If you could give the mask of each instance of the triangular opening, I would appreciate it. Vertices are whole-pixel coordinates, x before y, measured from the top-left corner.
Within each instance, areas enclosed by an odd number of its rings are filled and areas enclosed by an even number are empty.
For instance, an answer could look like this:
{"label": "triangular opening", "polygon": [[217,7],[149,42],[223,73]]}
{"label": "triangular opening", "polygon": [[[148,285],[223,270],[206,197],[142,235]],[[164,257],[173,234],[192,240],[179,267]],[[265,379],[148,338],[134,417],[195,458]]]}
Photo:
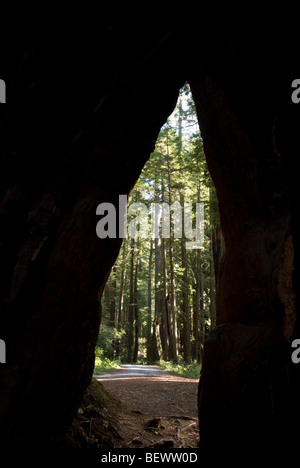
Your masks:
{"label": "triangular opening", "polygon": [[[95,374],[102,374],[121,366],[120,378],[143,378],[148,386],[153,373],[148,365],[154,364],[184,378],[194,379],[195,388],[192,395],[195,418],[197,413],[196,394],[196,385],[199,379],[205,338],[216,323],[216,276],[222,243],[217,199],[214,185],[208,170],[195,108],[190,89],[187,83],[180,91],[177,105],[160,132],[155,147],[128,199],[126,233],[119,255],[106,284],[102,297],[102,320],[96,352]],[[144,390],[137,386],[141,398],[148,398]],[[105,386],[110,379],[98,377]],[[193,432],[196,440],[199,433]],[[139,368],[137,364],[147,365]]]}

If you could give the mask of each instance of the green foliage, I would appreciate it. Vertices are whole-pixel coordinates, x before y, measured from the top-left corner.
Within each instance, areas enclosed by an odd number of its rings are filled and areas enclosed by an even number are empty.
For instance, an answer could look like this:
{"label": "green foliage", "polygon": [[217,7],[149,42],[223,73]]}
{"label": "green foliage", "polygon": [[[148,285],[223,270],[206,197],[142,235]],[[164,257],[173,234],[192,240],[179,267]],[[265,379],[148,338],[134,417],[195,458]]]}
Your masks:
{"label": "green foliage", "polygon": [[119,330],[116,328],[110,325],[108,321],[104,318],[103,322],[101,325],[98,337],[97,343],[100,347],[96,349],[100,350],[101,346],[101,351],[107,356],[114,357],[115,350],[115,346],[116,342],[122,339],[122,337],[125,333],[124,329]]}
{"label": "green foliage", "polygon": [[121,360],[117,359],[112,360],[107,357],[104,356],[104,351],[101,347],[96,347],[95,357],[95,361],[94,374],[100,374],[105,373],[113,369],[116,369],[120,367],[120,361]]}
{"label": "green foliage", "polygon": [[162,360],[157,363],[157,365],[167,371],[172,373],[173,374],[192,379],[199,379],[201,370],[201,366],[198,362],[194,361],[192,363],[188,364],[187,364],[183,362],[176,363]]}
{"label": "green foliage", "polygon": [[[213,183],[208,170],[194,104],[187,84],[182,90],[175,110],[162,128],[157,140],[155,148],[144,168],[136,185],[129,196],[128,205],[138,201],[146,205],[149,211],[149,226],[151,222],[150,209],[152,203],[166,202],[170,205],[175,202],[193,203],[193,208],[198,201],[204,203],[204,243],[201,250],[187,250],[187,266],[183,265],[182,248],[182,239],[174,238],[174,221],[171,215],[171,239],[165,239],[164,245],[151,239],[150,235],[146,238],[124,239],[118,258],[107,282],[102,299],[102,321],[98,341],[98,345],[102,348],[101,364],[105,367],[119,357],[123,361],[128,360],[128,349],[133,348],[138,334],[138,350],[134,358],[141,362],[146,362],[150,339],[153,340],[155,321],[159,320],[161,325],[163,305],[171,288],[171,266],[174,278],[177,328],[177,341],[180,361],[184,346],[183,340],[184,322],[186,315],[183,311],[182,290],[188,291],[188,305],[190,325],[190,342],[192,349],[192,359],[199,360],[206,332],[211,325],[211,306],[213,293],[211,256],[212,252],[212,229],[219,226],[218,201]],[[199,378],[199,367],[195,362],[185,367],[181,362],[176,369],[175,364],[168,363],[172,370],[185,375],[195,375]],[[198,292],[201,272],[201,298],[197,305],[198,322],[195,327],[196,292],[198,284]],[[164,298],[157,301],[157,292],[165,284]],[[151,245],[153,249],[152,262],[149,269]],[[128,223],[137,216],[128,215]],[[159,256],[159,270],[157,274],[157,260]],[[149,296],[149,283],[152,289]],[[109,359],[106,364],[104,356]]]}

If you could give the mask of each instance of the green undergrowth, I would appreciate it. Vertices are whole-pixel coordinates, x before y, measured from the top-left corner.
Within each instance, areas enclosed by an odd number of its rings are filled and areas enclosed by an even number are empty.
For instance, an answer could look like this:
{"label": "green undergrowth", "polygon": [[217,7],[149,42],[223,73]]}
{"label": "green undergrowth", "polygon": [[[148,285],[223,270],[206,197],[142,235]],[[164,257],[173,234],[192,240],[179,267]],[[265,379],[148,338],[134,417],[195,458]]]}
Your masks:
{"label": "green undergrowth", "polygon": [[114,369],[118,369],[121,365],[121,361],[117,359],[108,359],[110,358],[104,356],[103,353],[103,349],[97,347],[95,353],[95,359],[94,374],[99,375],[107,372]]}
{"label": "green undergrowth", "polygon": [[201,365],[198,363],[194,361],[189,364],[183,362],[175,363],[176,362],[162,361],[162,360],[157,363],[158,366],[171,373],[183,377],[194,379],[199,379],[201,370]]}
{"label": "green undergrowth", "polygon": [[[201,365],[195,361],[188,364],[182,361],[177,363],[173,362],[160,360],[159,362],[151,363],[175,375],[188,378],[195,379],[199,379],[201,370]],[[105,356],[104,355],[104,350],[97,346],[95,354],[95,359],[94,374],[97,375],[105,373],[115,369],[119,369],[122,364],[121,359],[111,359]],[[140,365],[147,364],[147,362],[142,362],[132,363],[130,364]]]}

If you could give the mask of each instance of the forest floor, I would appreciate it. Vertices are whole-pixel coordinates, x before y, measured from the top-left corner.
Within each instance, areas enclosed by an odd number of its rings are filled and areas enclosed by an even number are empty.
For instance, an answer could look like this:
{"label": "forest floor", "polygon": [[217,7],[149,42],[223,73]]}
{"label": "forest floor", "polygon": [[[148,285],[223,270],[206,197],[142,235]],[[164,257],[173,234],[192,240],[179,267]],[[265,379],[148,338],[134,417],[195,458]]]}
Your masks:
{"label": "forest floor", "polygon": [[114,427],[119,436],[114,442],[115,448],[141,448],[158,447],[195,448],[199,446],[199,440],[197,406],[198,379],[183,378],[172,374],[154,366],[136,365],[124,365],[119,369],[106,374],[95,376],[96,380],[101,382],[105,392],[110,399],[110,412],[114,419]]}

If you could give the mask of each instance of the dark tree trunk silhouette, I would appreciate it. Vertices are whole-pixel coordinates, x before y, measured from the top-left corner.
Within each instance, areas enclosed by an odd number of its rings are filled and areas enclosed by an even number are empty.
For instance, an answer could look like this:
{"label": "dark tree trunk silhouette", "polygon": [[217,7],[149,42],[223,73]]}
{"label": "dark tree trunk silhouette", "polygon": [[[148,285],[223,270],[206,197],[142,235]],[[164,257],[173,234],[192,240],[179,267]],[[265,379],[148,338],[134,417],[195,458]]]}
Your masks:
{"label": "dark tree trunk silhouette", "polygon": [[138,273],[140,262],[140,256],[138,256],[136,262],[135,266],[134,281],[134,296],[133,294],[134,300],[134,345],[133,358],[133,362],[137,362],[139,346],[139,327],[140,329],[139,320],[139,315],[138,294],[138,290],[137,285],[138,277]]}
{"label": "dark tree trunk silhouette", "polygon": [[[183,350],[184,362],[189,363],[191,359],[191,326],[190,319],[189,296],[188,268],[187,250],[186,252],[185,240],[183,237],[181,240],[181,265],[183,270],[182,285],[182,318],[183,328],[182,337]],[[181,206],[184,206],[184,196],[181,192],[180,196],[180,200]]]}
{"label": "dark tree trunk silhouette", "polygon": [[129,286],[130,290],[129,299],[128,313],[127,330],[127,361],[131,363],[133,355],[134,335],[134,327],[135,305],[135,288],[134,273],[135,251],[135,239],[131,237],[130,247],[131,251],[130,260],[130,269]]}
{"label": "dark tree trunk silhouette", "polygon": [[[169,348],[170,355],[170,359],[175,362],[178,360],[178,349],[177,326],[176,299],[175,277],[174,270],[174,253],[173,234],[171,230],[171,234],[169,240],[169,251],[170,285],[169,310],[170,336],[170,350]],[[168,194],[168,198],[169,206],[173,205],[172,204],[171,191],[171,180],[170,165],[168,162],[168,187],[169,185]],[[171,224],[171,212],[170,214],[170,226]]]}
{"label": "dark tree trunk silhouette", "polygon": [[150,243],[150,247],[148,267],[148,288],[147,301],[148,305],[147,332],[147,358],[148,362],[155,362],[155,355],[153,347],[152,333],[152,274],[153,252],[153,242],[151,238]]}

